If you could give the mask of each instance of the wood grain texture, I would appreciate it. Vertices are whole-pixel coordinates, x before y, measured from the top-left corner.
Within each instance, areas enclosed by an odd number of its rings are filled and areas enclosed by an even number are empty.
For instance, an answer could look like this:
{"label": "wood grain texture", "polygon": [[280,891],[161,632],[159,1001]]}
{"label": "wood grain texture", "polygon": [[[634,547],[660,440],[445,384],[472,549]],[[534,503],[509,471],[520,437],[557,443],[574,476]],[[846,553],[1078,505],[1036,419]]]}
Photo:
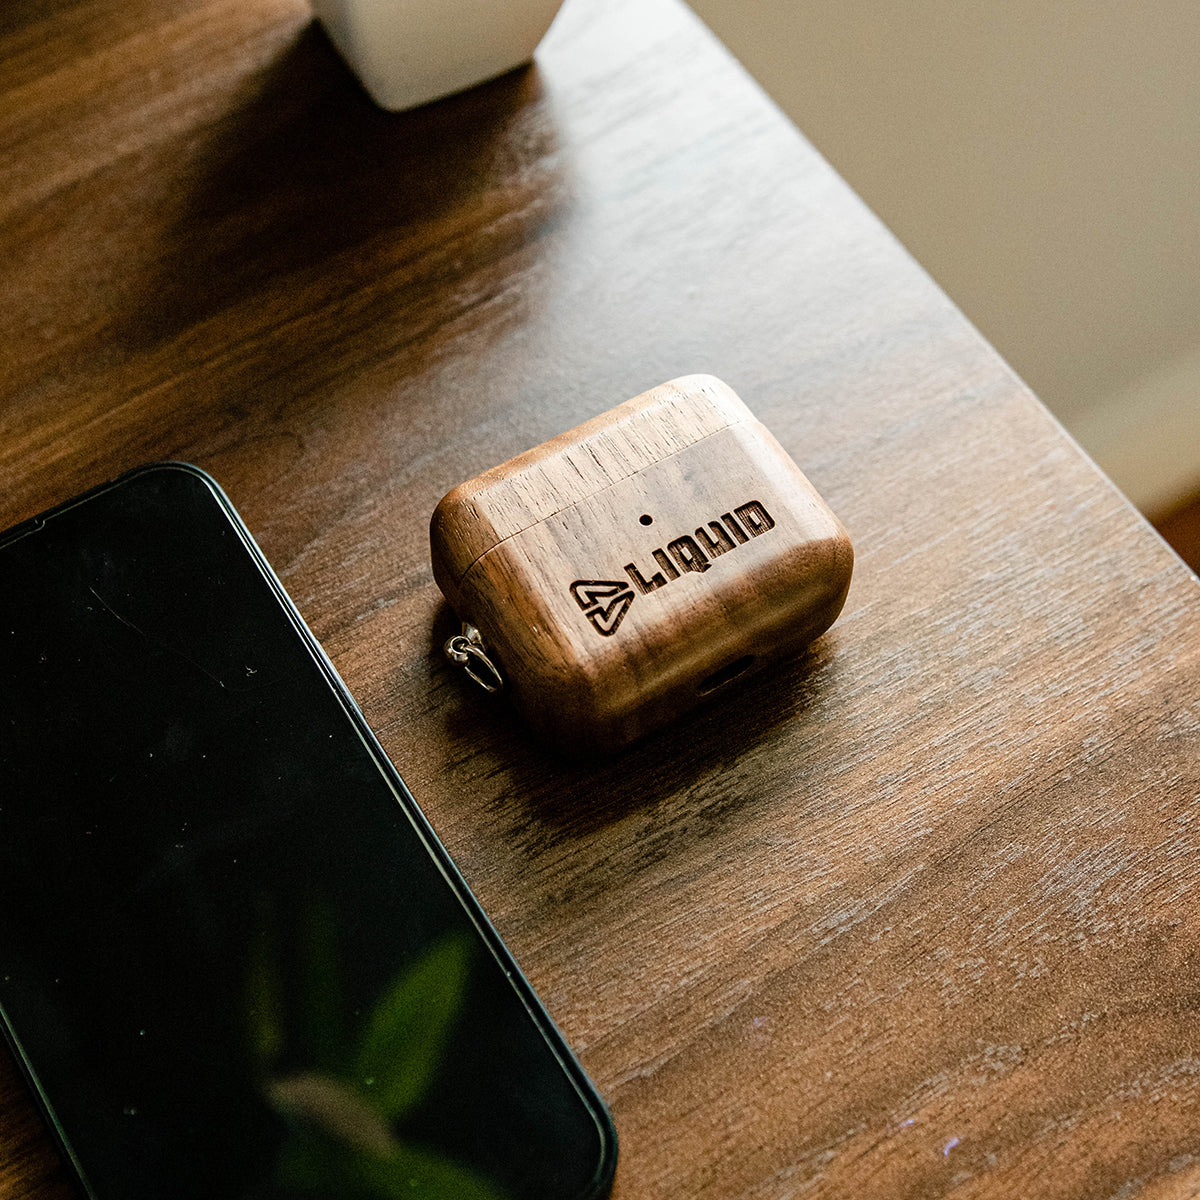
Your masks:
{"label": "wood grain texture", "polygon": [[612,751],[729,690],[757,671],[773,671],[830,627],[843,607],[852,574],[853,549],[844,529],[789,456],[729,387],[714,377],[700,374],[662,384],[452,490],[438,504],[431,523],[431,558],[435,580],[460,617],[478,628],[517,708],[552,746],[574,752]]}
{"label": "wood grain texture", "polygon": [[[622,1141],[616,1198],[922,1197],[1157,1200],[1200,1193],[1200,612],[1196,580],[1086,461],[981,339],[687,12],[670,0],[567,5],[535,67],[418,113],[390,116],[371,108],[297,0],[17,0],[0,24],[0,526],[150,458],[191,458],[225,485],[505,939],[612,1106]],[[845,614],[804,658],[602,764],[563,766],[504,709],[466,692],[438,650],[453,625],[428,568],[427,518],[446,489],[666,378],[711,370],[744,397],[847,525],[858,556]],[[0,1084],[0,1194],[13,1200],[69,1195],[9,1065]]]}
{"label": "wood grain texture", "polygon": [[712,376],[690,376],[659,385],[455,487],[439,503],[430,522],[434,574],[445,595],[453,601],[464,576],[479,559],[498,544],[562,510],[622,481],[736,422],[752,420],[753,415],[729,387]]}
{"label": "wood grain texture", "polygon": [[1155,517],[1153,523],[1159,533],[1193,571],[1200,571],[1200,495],[1193,495],[1170,512]]}

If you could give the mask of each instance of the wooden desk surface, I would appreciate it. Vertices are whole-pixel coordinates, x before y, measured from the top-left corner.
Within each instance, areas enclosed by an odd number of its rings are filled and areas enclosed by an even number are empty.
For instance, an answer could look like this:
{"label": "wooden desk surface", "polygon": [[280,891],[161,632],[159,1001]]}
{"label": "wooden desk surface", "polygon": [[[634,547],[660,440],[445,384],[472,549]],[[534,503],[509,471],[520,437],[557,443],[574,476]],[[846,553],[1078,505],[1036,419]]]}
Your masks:
{"label": "wooden desk surface", "polygon": [[[1200,593],[1198,585],[859,202],[676,0],[570,1],[535,68],[417,113],[389,117],[368,104],[298,0],[15,0],[0,27],[0,527],[150,458],[190,458],[223,482],[488,911],[613,1108],[622,1143],[616,1197],[1173,1197],[1200,1193]],[[504,712],[463,689],[436,649],[452,624],[429,573],[425,523],[449,486],[657,382],[693,370],[726,378],[788,448],[850,528],[859,558],[845,615],[806,657],[619,757],[583,767],[555,761]],[[45,1199],[71,1195],[9,1063],[0,1068],[0,1196]]]}

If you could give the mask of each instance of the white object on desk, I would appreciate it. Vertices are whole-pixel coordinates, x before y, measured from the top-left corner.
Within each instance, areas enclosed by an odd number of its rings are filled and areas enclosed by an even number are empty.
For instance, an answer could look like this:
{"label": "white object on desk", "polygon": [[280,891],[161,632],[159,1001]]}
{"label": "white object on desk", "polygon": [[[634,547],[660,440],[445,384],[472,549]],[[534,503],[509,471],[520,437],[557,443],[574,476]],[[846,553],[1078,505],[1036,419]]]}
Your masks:
{"label": "white object on desk", "polygon": [[395,111],[410,108],[488,80],[528,62],[556,14],[562,0],[313,0],[314,10],[337,47],[375,101],[384,108]]}

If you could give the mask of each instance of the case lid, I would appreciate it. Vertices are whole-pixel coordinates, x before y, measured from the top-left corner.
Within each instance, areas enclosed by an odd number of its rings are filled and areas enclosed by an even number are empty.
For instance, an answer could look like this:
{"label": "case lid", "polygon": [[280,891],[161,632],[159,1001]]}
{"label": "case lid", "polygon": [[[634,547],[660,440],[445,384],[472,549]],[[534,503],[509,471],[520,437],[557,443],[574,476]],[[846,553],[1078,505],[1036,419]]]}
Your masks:
{"label": "case lid", "polygon": [[447,597],[453,597],[464,575],[478,559],[504,540],[731,425],[756,419],[730,387],[711,375],[696,374],[682,377],[654,388],[454,488],[440,501],[431,521],[431,538],[435,578]]}

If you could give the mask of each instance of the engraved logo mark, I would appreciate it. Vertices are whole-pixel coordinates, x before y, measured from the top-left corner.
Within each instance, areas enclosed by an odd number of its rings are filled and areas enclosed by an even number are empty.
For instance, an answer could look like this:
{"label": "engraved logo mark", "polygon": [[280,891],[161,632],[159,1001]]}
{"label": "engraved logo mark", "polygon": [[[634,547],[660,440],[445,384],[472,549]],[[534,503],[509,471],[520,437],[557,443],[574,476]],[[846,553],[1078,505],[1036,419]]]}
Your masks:
{"label": "engraved logo mark", "polygon": [[[713,560],[736,549],[773,529],[777,523],[760,500],[751,500],[696,528],[693,534],[684,534],[651,551],[651,558],[660,569],[647,578],[633,561],[624,566],[629,581],[603,580],[578,580],[570,585],[570,591],[580,608],[601,635],[610,636],[616,632],[635,596],[634,588],[644,596],[691,572],[702,574],[714,565]],[[654,519],[647,514],[640,518],[641,525],[651,525]]]}
{"label": "engraved logo mark", "polygon": [[775,528],[775,520],[760,501],[751,500],[721,515],[720,519],[708,521],[707,527],[696,527],[693,535],[685,534],[652,551],[651,556],[660,569],[645,577],[635,562],[627,563],[624,569],[641,594],[648,594],[681,577],[681,572],[704,573],[712,567],[714,559]]}
{"label": "engraved logo mark", "polygon": [[579,606],[600,634],[610,636],[615,633],[635,597],[628,582],[605,580],[578,580],[571,585],[570,590]]}

